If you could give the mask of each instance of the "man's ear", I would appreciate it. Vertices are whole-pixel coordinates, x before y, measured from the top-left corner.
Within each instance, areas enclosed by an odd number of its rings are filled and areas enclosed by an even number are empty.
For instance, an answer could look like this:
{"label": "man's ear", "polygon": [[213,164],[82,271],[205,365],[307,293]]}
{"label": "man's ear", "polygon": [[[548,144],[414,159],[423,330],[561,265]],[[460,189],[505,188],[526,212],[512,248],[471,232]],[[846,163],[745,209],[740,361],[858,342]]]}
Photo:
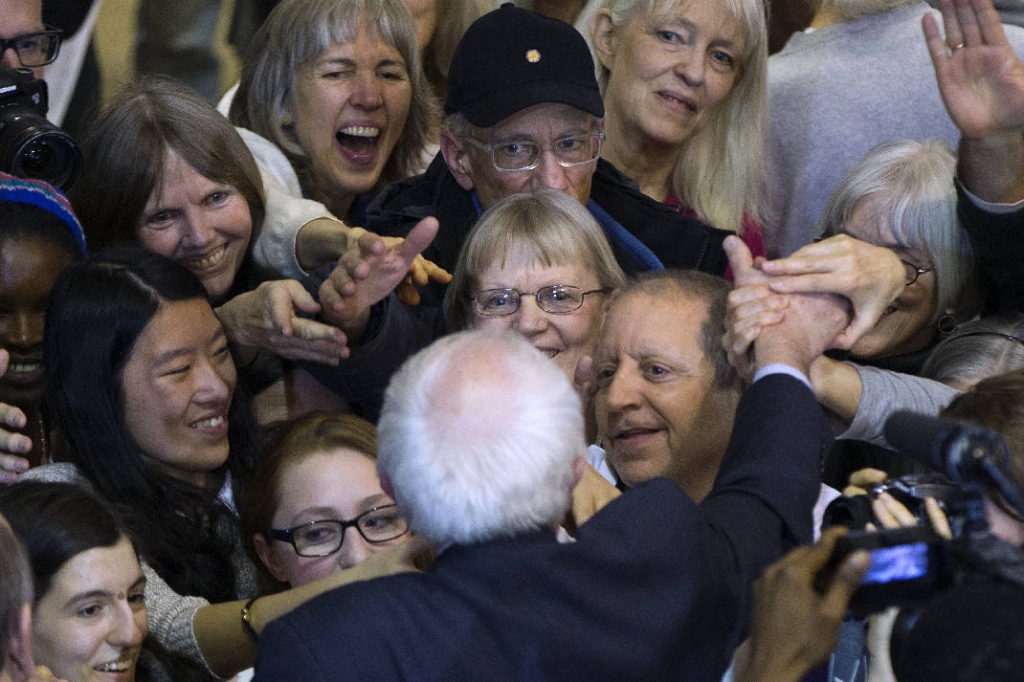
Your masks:
{"label": "man's ear", "polygon": [[19,681],[23,680],[27,681],[32,677],[35,667],[32,651],[31,605],[25,602],[19,610],[14,622],[8,647],[7,659],[0,667],[0,672],[7,670],[12,680]]}
{"label": "man's ear", "polygon": [[591,27],[595,56],[602,66],[610,70],[613,62],[617,43],[616,28],[612,22],[611,11],[603,7],[594,17]]}
{"label": "man's ear", "polygon": [[273,577],[278,581],[288,583],[287,574],[276,555],[272,550],[270,545],[262,533],[255,533],[253,537],[253,543],[256,554]]}
{"label": "man's ear", "polygon": [[473,188],[473,181],[471,175],[472,168],[467,152],[465,143],[449,130],[443,130],[440,142],[440,149],[450,171],[461,188],[470,192]]}
{"label": "man's ear", "polygon": [[573,488],[575,489],[582,479],[584,473],[584,469],[586,465],[586,458],[582,455],[577,455],[574,459],[572,464],[573,474]]}

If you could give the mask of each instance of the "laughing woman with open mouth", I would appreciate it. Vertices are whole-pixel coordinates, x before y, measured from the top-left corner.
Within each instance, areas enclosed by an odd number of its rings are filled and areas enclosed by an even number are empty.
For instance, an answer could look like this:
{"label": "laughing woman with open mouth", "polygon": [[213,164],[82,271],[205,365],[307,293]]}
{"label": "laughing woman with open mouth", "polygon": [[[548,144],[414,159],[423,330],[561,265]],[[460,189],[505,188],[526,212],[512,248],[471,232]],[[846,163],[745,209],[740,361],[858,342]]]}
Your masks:
{"label": "laughing woman with open mouth", "polygon": [[278,263],[290,261],[281,274],[295,278],[334,258],[364,230],[344,226],[365,226],[365,209],[375,194],[387,183],[418,173],[424,164],[426,148],[437,117],[437,107],[422,70],[414,20],[401,0],[361,0],[341,3],[333,0],[285,0],[274,9],[253,41],[254,48],[246,59],[229,114],[258,161],[267,191],[267,222],[258,249]]}

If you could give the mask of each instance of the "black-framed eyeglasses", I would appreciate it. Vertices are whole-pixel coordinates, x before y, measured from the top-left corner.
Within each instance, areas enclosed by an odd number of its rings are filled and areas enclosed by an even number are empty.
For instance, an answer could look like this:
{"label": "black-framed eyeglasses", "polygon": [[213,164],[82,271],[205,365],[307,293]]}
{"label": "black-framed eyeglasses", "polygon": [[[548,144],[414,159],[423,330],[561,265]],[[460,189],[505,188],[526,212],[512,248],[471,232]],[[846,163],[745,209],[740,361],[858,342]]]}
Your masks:
{"label": "black-framed eyeglasses", "polygon": [[38,67],[50,64],[57,58],[63,35],[61,30],[47,26],[45,31],[24,34],[7,39],[0,39],[0,56],[9,49],[15,49],[22,67]]}
{"label": "black-framed eyeglasses", "polygon": [[556,284],[542,288],[535,292],[521,292],[513,288],[504,288],[483,290],[475,294],[472,299],[477,313],[486,316],[503,316],[515,313],[519,308],[523,296],[534,296],[539,307],[545,312],[557,314],[565,314],[573,312],[582,306],[587,295],[598,293],[607,293],[607,289],[602,288],[585,291],[576,286]]}
{"label": "black-framed eyeglasses", "polygon": [[899,259],[906,271],[906,281],[905,286],[910,286],[918,280],[919,276],[934,271],[936,266],[920,267],[913,263],[904,259]]}
{"label": "black-framed eyeglasses", "polygon": [[464,138],[466,141],[489,154],[496,170],[503,172],[519,172],[533,170],[539,166],[542,151],[549,147],[556,158],[559,165],[567,168],[592,163],[599,157],[602,143],[605,138],[605,132],[593,132],[579,135],[562,137],[555,140],[548,146],[529,140],[512,140],[488,144],[471,137]]}
{"label": "black-framed eyeglasses", "polygon": [[370,509],[349,520],[336,520],[332,519],[318,520],[287,529],[270,529],[269,534],[272,539],[290,543],[298,556],[309,557],[320,557],[332,554],[342,549],[346,528],[354,527],[367,542],[376,544],[393,540],[407,533],[409,529],[407,521],[399,514],[396,505],[390,504]]}

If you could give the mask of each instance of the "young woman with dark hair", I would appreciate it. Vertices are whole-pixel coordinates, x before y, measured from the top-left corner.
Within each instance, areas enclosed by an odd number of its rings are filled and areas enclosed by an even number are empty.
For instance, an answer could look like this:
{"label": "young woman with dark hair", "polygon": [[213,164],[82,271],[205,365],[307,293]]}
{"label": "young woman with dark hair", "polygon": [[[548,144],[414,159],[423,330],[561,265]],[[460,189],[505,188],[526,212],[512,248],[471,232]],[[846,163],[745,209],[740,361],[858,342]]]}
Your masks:
{"label": "young woman with dark hair", "polygon": [[34,591],[33,610],[34,655],[36,662],[51,669],[57,676],[78,682],[100,680],[114,672],[130,682],[168,681],[185,682],[211,679],[198,665],[171,653],[147,636],[146,580],[133,547],[114,516],[98,498],[79,487],[67,484],[27,481],[14,486],[0,487],[0,513],[7,519],[25,549],[32,575]]}
{"label": "young woman with dark hair", "polygon": [[47,401],[65,436],[71,463],[33,469],[29,477],[76,482],[90,487],[121,515],[127,534],[136,542],[150,586],[150,618],[153,635],[170,649],[208,666],[211,672],[227,677],[253,664],[255,636],[265,623],[315,595],[345,582],[412,568],[401,547],[382,559],[301,588],[256,600],[253,567],[245,560],[239,537],[236,507],[243,506],[256,451],[255,432],[247,402],[236,387],[237,377],[224,332],[199,281],[181,264],[139,248],[125,248],[70,267],[55,284],[46,334],[46,354],[55,360],[47,368]]}

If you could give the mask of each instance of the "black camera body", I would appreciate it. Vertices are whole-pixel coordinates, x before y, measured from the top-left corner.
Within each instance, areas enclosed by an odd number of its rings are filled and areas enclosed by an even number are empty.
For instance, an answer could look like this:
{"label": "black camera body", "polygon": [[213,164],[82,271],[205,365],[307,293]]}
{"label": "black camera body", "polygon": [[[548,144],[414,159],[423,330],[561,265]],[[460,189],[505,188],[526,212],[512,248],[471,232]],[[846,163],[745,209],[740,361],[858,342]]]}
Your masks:
{"label": "black camera body", "polygon": [[913,526],[877,531],[853,531],[837,539],[834,551],[826,565],[816,574],[815,587],[820,593],[826,590],[841,562],[854,551],[865,550],[871,554],[871,565],[849,603],[849,612],[856,618],[862,618],[891,606],[904,606],[927,598],[954,584],[955,568],[952,545],[926,526]]}
{"label": "black camera body", "polygon": [[0,64],[0,171],[20,177],[40,179],[66,192],[78,177],[83,163],[82,153],[73,139],[45,118],[48,108],[48,93],[46,83],[34,77],[29,69],[8,67]]}
{"label": "black camera body", "polygon": [[824,513],[822,526],[826,528],[833,525],[841,525],[851,529],[862,529],[870,522],[877,527],[881,525],[873,513],[871,502],[885,491],[909,510],[920,523],[928,523],[924,502],[929,497],[934,498],[943,508],[954,530],[958,530],[963,524],[961,519],[965,495],[961,487],[952,482],[946,477],[937,473],[911,474],[868,486],[867,494],[850,497],[838,497],[829,504]]}

